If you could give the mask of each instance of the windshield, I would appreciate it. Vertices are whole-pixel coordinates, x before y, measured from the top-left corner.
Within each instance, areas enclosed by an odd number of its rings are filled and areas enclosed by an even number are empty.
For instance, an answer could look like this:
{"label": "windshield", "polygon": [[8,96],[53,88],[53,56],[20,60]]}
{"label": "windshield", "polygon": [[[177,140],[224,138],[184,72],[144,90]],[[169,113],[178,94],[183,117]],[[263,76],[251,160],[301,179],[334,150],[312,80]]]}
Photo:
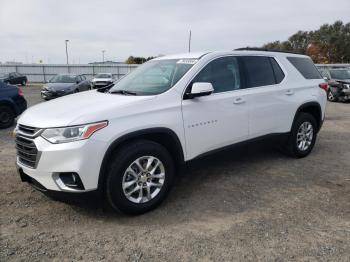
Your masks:
{"label": "windshield", "polygon": [[193,59],[170,59],[168,60],[152,60],[144,64],[136,69],[116,83],[110,90],[110,93],[121,91],[131,92],[137,95],[154,95],[162,93],[168,90],[176,84],[182,77],[197,61]]}
{"label": "windshield", "polygon": [[54,83],[75,83],[76,81],[76,80],[75,76],[69,75],[57,75],[53,77],[49,82]]}
{"label": "windshield", "polygon": [[350,79],[350,70],[330,70],[331,77],[334,79],[340,79],[338,80],[346,79]]}
{"label": "windshield", "polygon": [[97,78],[112,78],[112,75],[110,74],[98,74],[94,77]]}

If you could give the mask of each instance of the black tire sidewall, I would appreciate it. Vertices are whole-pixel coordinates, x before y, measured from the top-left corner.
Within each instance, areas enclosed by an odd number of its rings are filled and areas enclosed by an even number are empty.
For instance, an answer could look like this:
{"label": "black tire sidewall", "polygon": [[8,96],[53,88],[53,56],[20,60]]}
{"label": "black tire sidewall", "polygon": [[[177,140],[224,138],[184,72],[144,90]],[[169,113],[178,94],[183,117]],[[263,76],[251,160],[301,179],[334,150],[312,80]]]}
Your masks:
{"label": "black tire sidewall", "polygon": [[[165,198],[169,191],[173,183],[175,171],[173,160],[167,150],[159,144],[149,141],[139,141],[125,147],[112,157],[106,181],[106,195],[109,202],[113,209],[120,211],[127,214],[134,215],[141,214],[151,210],[158,206]],[[155,198],[145,203],[137,204],[128,200],[124,194],[122,187],[122,180],[125,171],[133,161],[142,156],[153,156],[158,158],[163,163],[165,170],[165,179],[164,184],[161,190]]]}
{"label": "black tire sidewall", "polygon": [[[292,130],[290,136],[288,143],[288,146],[292,155],[298,158],[301,158],[307,156],[312,150],[315,144],[317,136],[317,123],[315,119],[311,114],[307,113],[300,113],[293,124]],[[297,134],[299,129],[301,125],[302,124],[307,121],[311,123],[313,128],[313,137],[310,145],[308,149],[303,151],[298,148],[297,143]]]}
{"label": "black tire sidewall", "polygon": [[6,128],[10,127],[14,124],[15,114],[11,107],[10,107],[6,105],[0,105],[0,112],[5,111],[9,114],[10,120],[8,122],[4,123],[0,122],[0,128]]}

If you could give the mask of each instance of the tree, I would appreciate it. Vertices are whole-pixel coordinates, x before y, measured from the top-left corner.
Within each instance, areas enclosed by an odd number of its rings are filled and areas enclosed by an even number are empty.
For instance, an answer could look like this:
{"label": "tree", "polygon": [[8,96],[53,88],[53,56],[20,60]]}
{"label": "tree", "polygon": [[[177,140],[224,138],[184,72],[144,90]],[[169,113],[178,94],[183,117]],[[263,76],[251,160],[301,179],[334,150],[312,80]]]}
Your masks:
{"label": "tree", "polygon": [[345,24],[341,21],[336,21],[333,25],[326,24],[322,25],[318,30],[312,31],[299,31],[288,38],[288,40],[283,42],[277,41],[271,42],[263,45],[263,48],[291,51],[298,53],[310,55],[315,62],[320,63],[350,63],[350,23]]}
{"label": "tree", "polygon": [[140,64],[145,63],[145,62],[150,60],[156,57],[147,57],[149,58],[139,57],[129,56],[129,57],[126,61],[127,64]]}

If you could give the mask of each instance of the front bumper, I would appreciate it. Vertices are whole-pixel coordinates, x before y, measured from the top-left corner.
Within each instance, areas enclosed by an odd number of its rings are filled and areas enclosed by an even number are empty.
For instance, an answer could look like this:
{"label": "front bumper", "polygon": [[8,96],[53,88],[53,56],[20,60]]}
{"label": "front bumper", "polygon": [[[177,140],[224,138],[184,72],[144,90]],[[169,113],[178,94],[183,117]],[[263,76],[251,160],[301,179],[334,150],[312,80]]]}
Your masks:
{"label": "front bumper", "polygon": [[[33,139],[39,153],[40,157],[35,167],[33,168],[22,162],[18,155],[16,162],[19,170],[28,177],[42,186],[46,190],[68,192],[77,192],[75,193],[90,191],[94,190],[98,188],[98,180],[100,169],[106,146],[105,142],[104,142],[90,138],[90,139],[67,143],[57,144],[52,144],[40,136]],[[66,187],[59,178],[59,175],[63,173],[69,173],[71,172],[78,174],[83,185],[83,190]]]}
{"label": "front bumper", "polygon": [[46,100],[48,100],[56,98],[70,94],[74,93],[72,92],[62,91],[58,91],[54,92],[56,91],[46,90],[42,90],[41,93],[41,97]]}

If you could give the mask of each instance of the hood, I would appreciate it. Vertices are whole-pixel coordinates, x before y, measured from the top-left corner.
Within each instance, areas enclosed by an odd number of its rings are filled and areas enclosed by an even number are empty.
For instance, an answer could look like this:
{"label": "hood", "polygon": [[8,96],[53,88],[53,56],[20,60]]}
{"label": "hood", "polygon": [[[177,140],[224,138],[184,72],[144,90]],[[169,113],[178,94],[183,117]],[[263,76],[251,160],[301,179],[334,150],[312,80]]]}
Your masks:
{"label": "hood", "polygon": [[75,83],[48,83],[46,84],[45,84],[43,88],[46,88],[53,91],[57,91],[66,89],[75,85]]}
{"label": "hood", "polygon": [[[109,120],[109,117],[116,117],[117,114],[123,114],[123,108],[130,106],[138,105],[144,101],[148,101],[155,98],[155,96],[133,96],[103,93],[92,90],[62,97],[47,102],[43,102],[27,109],[21,116],[17,122],[24,125],[31,126],[39,128],[58,127],[83,124],[105,120]],[[124,112],[129,112],[126,109]]]}
{"label": "hood", "polygon": [[350,84],[350,79],[341,79],[343,80],[337,79],[335,79],[333,80],[339,83],[346,84]]}
{"label": "hood", "polygon": [[92,80],[93,82],[100,81],[112,81],[112,78],[93,78]]}

